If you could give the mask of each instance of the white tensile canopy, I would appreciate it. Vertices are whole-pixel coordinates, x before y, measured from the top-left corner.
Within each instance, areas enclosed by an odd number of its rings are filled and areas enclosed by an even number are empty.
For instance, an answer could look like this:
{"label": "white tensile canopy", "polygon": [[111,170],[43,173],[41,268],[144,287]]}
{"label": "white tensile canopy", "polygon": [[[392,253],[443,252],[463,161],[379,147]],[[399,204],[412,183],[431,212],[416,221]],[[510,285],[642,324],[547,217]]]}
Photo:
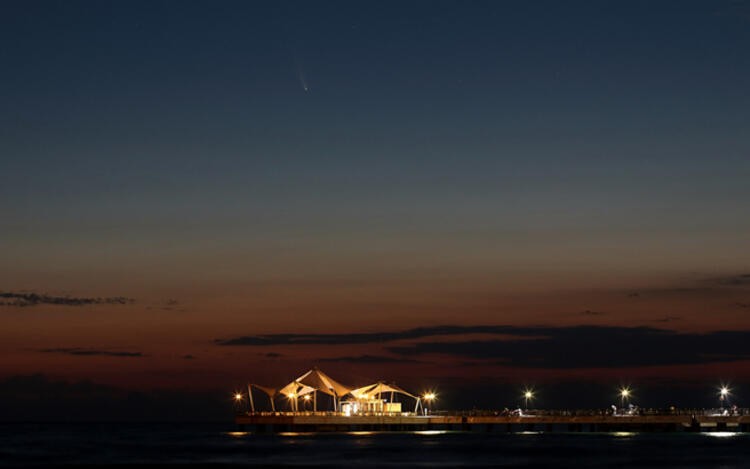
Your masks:
{"label": "white tensile canopy", "polygon": [[393,384],[388,384],[381,382],[377,383],[355,389],[350,392],[350,395],[354,397],[357,401],[369,401],[381,399],[383,394],[390,394],[392,403],[394,394],[398,393],[415,399],[415,412],[416,412],[421,402],[420,398],[412,394]]}
{"label": "white tensile canopy", "polygon": [[313,409],[317,411],[317,390],[333,397],[334,401],[334,409],[336,406],[336,400],[341,397],[349,393],[351,389],[339,383],[331,378],[316,367],[315,367],[282,388],[278,391],[292,399],[293,407],[296,411],[296,398],[311,393],[313,394]]}
{"label": "white tensile canopy", "polygon": [[413,395],[394,384],[388,384],[380,382],[352,390],[350,394],[357,399],[361,400],[366,399],[374,399],[380,395],[390,393],[397,393],[405,395],[418,400],[418,397]]}
{"label": "white tensile canopy", "polygon": [[[298,408],[298,399],[302,397],[308,402],[312,396],[313,410],[317,412],[317,392],[321,392],[332,397],[334,409],[338,409],[338,400],[348,395],[352,397],[363,405],[370,407],[374,406],[378,408],[377,412],[382,412],[383,402],[382,397],[390,395],[390,402],[394,403],[394,394],[404,395],[416,400],[415,413],[421,402],[420,398],[408,392],[396,385],[379,382],[355,389],[349,388],[336,381],[316,367],[315,367],[279,389],[267,387],[252,383],[247,385],[251,409],[255,413],[255,408],[252,393],[253,388],[261,391],[268,396],[271,404],[272,410],[275,411],[274,398],[280,395],[286,397],[292,410],[296,412]],[[363,404],[362,401],[370,401]]]}
{"label": "white tensile canopy", "polygon": [[315,367],[295,380],[295,382],[301,383],[316,389],[317,390],[336,397],[341,397],[349,393],[351,389],[339,383],[331,378],[316,367]]}
{"label": "white tensile canopy", "polygon": [[255,412],[254,400],[253,399],[252,389],[255,388],[261,391],[267,395],[269,399],[271,406],[272,411],[275,411],[274,397],[275,397],[277,392],[276,389],[269,387],[260,385],[253,383],[248,383],[248,393],[251,409],[251,411]]}
{"label": "white tensile canopy", "polygon": [[305,395],[315,391],[315,388],[302,384],[295,381],[288,384],[279,390],[279,394],[292,398],[292,397]]}

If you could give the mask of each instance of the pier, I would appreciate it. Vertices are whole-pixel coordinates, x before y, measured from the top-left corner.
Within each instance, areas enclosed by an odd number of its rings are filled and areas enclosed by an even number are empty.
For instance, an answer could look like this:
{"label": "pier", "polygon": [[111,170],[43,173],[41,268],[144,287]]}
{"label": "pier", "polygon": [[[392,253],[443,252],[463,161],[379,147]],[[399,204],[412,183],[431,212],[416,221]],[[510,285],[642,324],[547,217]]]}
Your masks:
{"label": "pier", "polygon": [[[437,395],[430,390],[423,395],[412,394],[393,383],[378,382],[356,388],[343,385],[315,367],[279,389],[252,383],[247,383],[247,394],[235,392],[236,410],[242,410],[244,397],[247,396],[247,412],[236,414],[235,421],[239,429],[255,433],[318,432],[452,431],[521,433],[528,432],[750,432],[750,409],[741,409],[734,405],[729,406],[730,389],[723,384],[719,391],[720,407],[711,409],[680,408],[658,409],[642,409],[630,403],[631,390],[626,387],[620,389],[620,408],[571,410],[527,409],[534,398],[533,389],[525,389],[523,396],[526,410],[480,411],[435,412],[433,405]],[[256,405],[258,396],[261,400],[270,411],[260,411]],[[321,407],[331,409],[322,412]],[[260,394],[254,398],[253,391]],[[278,410],[285,407],[288,411]]]}
{"label": "pier", "polygon": [[516,433],[525,432],[744,432],[750,431],[750,415],[738,415],[730,416],[690,414],[666,415],[529,415],[519,416],[477,415],[363,415],[349,416],[330,413],[261,413],[237,415],[235,421],[241,430],[258,433],[307,432],[412,431],[448,431]]}

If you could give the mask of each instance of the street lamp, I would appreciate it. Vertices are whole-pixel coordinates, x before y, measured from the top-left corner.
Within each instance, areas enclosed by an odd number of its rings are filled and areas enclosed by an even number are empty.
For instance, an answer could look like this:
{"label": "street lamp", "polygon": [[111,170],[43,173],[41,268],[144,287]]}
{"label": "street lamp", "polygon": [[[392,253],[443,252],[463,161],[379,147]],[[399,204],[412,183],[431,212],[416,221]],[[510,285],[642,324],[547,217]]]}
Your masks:
{"label": "street lamp", "polygon": [[305,411],[307,411],[307,407],[309,402],[311,398],[309,394],[305,394],[303,397],[304,401]]}
{"label": "street lamp", "polygon": [[530,401],[534,399],[534,394],[533,390],[527,388],[524,392],[523,396],[525,401],[525,407],[528,412],[528,410],[529,401]]}
{"label": "street lamp", "polygon": [[431,411],[431,402],[436,399],[436,394],[433,392],[427,392],[423,397],[423,399],[427,402],[429,411]]}
{"label": "street lamp", "polygon": [[625,401],[629,399],[631,395],[631,391],[629,388],[625,387],[620,389],[621,405],[621,407],[624,407],[625,403]]}
{"label": "street lamp", "polygon": [[724,408],[724,404],[728,399],[729,395],[731,394],[731,390],[726,386],[722,385],[719,391],[720,405],[722,409]]}
{"label": "street lamp", "polygon": [[235,392],[233,396],[233,397],[237,411],[241,411],[242,409],[241,404],[242,406],[243,395],[239,392]]}

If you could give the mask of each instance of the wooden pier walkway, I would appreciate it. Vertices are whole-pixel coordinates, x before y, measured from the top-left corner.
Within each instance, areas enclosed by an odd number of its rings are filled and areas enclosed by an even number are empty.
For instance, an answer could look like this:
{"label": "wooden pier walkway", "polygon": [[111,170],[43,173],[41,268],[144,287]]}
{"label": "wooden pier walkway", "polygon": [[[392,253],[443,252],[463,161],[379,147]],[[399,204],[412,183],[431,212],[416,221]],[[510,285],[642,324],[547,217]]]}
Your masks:
{"label": "wooden pier walkway", "polygon": [[497,416],[435,415],[424,416],[414,415],[383,415],[349,416],[330,414],[270,414],[245,414],[236,416],[235,421],[240,429],[260,433],[301,432],[405,431],[430,431],[515,432],[532,431],[555,432],[652,432],[713,431],[750,432],[750,416],[684,415],[639,415],[629,416],[595,415],[563,416],[553,415]]}

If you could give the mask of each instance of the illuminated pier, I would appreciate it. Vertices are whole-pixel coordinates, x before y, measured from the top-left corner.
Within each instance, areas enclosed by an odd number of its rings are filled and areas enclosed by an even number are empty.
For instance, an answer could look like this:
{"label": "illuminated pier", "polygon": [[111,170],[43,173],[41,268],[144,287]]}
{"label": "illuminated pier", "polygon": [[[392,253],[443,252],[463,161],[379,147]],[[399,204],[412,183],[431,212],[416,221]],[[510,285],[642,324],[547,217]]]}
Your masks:
{"label": "illuminated pier", "polygon": [[[685,431],[750,432],[750,410],[728,407],[731,390],[723,384],[719,391],[720,408],[711,410],[696,409],[690,410],[673,408],[668,411],[642,410],[630,403],[632,392],[628,387],[619,389],[620,406],[605,410],[542,410],[524,411],[519,408],[513,411],[495,412],[460,412],[435,414],[433,405],[438,396],[432,390],[420,395],[413,394],[392,383],[379,382],[356,388],[344,386],[317,368],[313,368],[279,389],[252,383],[247,383],[247,395],[237,391],[234,396],[238,410],[248,409],[236,416],[235,423],[243,430],[260,433],[305,432],[412,431],[529,432],[681,432]],[[526,388],[521,395],[527,409],[535,397],[534,390]],[[256,404],[266,407],[271,411],[260,411]]]}
{"label": "illuminated pier", "polygon": [[750,432],[750,416],[670,415],[625,416],[599,415],[570,416],[564,415],[486,416],[446,415],[363,415],[351,416],[328,414],[259,413],[236,416],[235,422],[242,430],[260,433],[303,432],[406,431],[455,431],[478,432],[650,432]]}

